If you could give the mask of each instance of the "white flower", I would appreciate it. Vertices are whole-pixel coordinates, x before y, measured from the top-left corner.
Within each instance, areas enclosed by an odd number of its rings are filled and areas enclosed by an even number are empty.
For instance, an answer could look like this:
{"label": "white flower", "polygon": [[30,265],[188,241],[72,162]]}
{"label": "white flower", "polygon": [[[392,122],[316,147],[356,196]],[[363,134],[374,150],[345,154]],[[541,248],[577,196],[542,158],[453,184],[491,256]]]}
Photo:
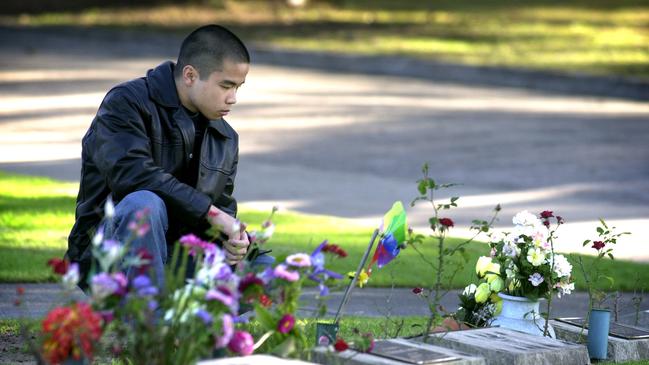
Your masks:
{"label": "white flower", "polygon": [[296,254],[290,255],[285,259],[286,263],[292,266],[297,267],[307,267],[311,266],[311,258],[308,254],[302,253],[298,253]]}
{"label": "white flower", "polygon": [[475,293],[476,289],[477,288],[475,284],[472,283],[464,288],[463,295],[468,296],[474,293]]}
{"label": "white flower", "polygon": [[77,263],[70,263],[68,270],[64,276],[63,274],[62,280],[62,284],[66,290],[73,290],[79,282],[79,267]]}
{"label": "white flower", "polygon": [[519,226],[529,226],[533,227],[542,225],[541,221],[533,214],[529,213],[526,209],[516,214],[513,218],[513,224]]}
{"label": "white flower", "polygon": [[546,254],[539,248],[530,248],[527,253],[527,260],[534,266],[539,266],[545,263],[546,261]]}
{"label": "white flower", "polygon": [[92,242],[92,243],[94,247],[98,247],[103,241],[104,237],[103,227],[104,226],[100,227],[93,237]]}
{"label": "white flower", "polygon": [[531,283],[532,285],[536,287],[540,285],[544,280],[543,276],[538,273],[533,273],[535,274],[530,275],[528,279]]}
{"label": "white flower", "polygon": [[105,218],[110,219],[114,217],[115,211],[115,207],[113,203],[112,199],[109,195],[104,206],[104,214]]}
{"label": "white flower", "polygon": [[487,281],[489,282],[490,290],[497,293],[501,291],[504,287],[504,283],[503,279],[498,276],[494,275],[494,279]]}
{"label": "white flower", "polygon": [[490,242],[493,243],[498,243],[504,240],[506,236],[503,232],[497,231],[499,232],[492,232],[490,235]]}
{"label": "white flower", "polygon": [[513,279],[516,277],[517,271],[517,269],[514,265],[512,268],[508,268],[505,270],[507,279]]}
{"label": "white flower", "polygon": [[275,225],[271,223],[269,226],[264,229],[261,233],[260,239],[265,240],[267,240],[271,238],[274,233],[275,227]]}
{"label": "white flower", "polygon": [[558,254],[554,255],[554,266],[553,270],[559,278],[564,277],[569,277],[571,273],[572,269],[572,265],[570,264],[565,256]]}
{"label": "white flower", "polygon": [[559,282],[554,286],[559,288],[559,290],[557,294],[558,298],[561,298],[562,295],[566,295],[571,294],[571,292],[575,289],[574,284],[575,283],[569,283]]}

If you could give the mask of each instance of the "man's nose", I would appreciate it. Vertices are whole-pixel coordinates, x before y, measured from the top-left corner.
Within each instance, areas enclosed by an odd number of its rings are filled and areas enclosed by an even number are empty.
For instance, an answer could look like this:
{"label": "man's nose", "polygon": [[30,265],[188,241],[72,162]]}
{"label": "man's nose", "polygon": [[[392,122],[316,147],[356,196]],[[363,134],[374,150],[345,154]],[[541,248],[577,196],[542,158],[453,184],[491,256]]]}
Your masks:
{"label": "man's nose", "polygon": [[228,94],[226,98],[226,102],[229,106],[230,105],[236,104],[236,91],[235,91],[228,93]]}

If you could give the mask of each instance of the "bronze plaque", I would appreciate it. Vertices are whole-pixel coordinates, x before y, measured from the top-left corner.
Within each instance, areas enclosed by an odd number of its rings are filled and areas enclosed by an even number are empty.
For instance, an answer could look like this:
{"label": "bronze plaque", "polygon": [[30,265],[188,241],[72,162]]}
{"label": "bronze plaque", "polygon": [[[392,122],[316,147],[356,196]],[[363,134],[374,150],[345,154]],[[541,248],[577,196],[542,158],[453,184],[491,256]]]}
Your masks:
{"label": "bronze plaque", "polygon": [[[635,326],[628,325],[615,322],[611,322],[609,329],[609,335],[625,339],[644,339],[649,338],[649,329],[640,328]],[[572,317],[568,318],[557,318],[556,320],[566,323],[581,327],[584,325],[585,319],[580,317]],[[585,328],[589,328],[587,322]]]}
{"label": "bronze plaque", "polygon": [[371,352],[371,354],[392,359],[411,364],[435,364],[448,362],[460,359],[459,358],[435,351],[413,346],[409,346],[397,343],[386,341],[376,341],[374,347]]}

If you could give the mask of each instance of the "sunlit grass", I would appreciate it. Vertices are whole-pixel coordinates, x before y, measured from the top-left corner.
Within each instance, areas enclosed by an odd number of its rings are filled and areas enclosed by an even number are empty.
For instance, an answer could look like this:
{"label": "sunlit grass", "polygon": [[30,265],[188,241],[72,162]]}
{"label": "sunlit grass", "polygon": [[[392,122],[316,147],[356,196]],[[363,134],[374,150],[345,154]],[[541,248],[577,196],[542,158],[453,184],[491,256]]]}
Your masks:
{"label": "sunlit grass", "polygon": [[[67,237],[74,222],[74,213],[77,185],[48,179],[0,173],[0,282],[35,282],[52,281],[56,279],[45,264],[51,257],[62,257],[67,246]],[[329,216],[310,215],[284,211],[279,211],[274,218],[277,227],[273,238],[265,247],[273,250],[272,256],[280,257],[297,252],[310,252],[321,242],[326,239],[343,247],[350,254],[347,258],[330,260],[329,265],[334,271],[345,273],[355,270],[369,242],[373,229],[357,225],[348,220]],[[412,247],[404,250],[393,262],[381,269],[375,269],[371,279],[371,286],[386,287],[394,284],[402,287],[431,286],[435,272]],[[649,288],[649,265],[640,263],[606,260],[602,266],[615,280],[614,289],[631,290],[637,287]],[[460,288],[475,280],[473,268],[478,257],[488,253],[487,244],[475,243],[467,247],[466,260],[458,256],[448,265],[450,273],[456,273],[447,281],[451,287]],[[242,209],[239,217],[253,229],[267,218],[269,212],[246,209]],[[419,246],[419,250],[428,261],[435,261],[437,257],[437,248],[431,239]],[[583,289],[581,276],[575,268],[573,272],[577,281],[577,287]],[[447,242],[451,245],[460,243],[460,239],[450,238]],[[584,255],[584,260],[587,265],[593,258]]]}
{"label": "sunlit grass", "polygon": [[290,8],[278,6],[279,2],[247,1],[224,1],[222,7],[189,5],[185,6],[168,5],[126,9],[91,9],[76,13],[53,13],[0,17],[0,23],[35,26],[52,25],[70,25],[150,28],[183,32],[198,25],[215,22],[231,26],[248,41],[300,50],[368,54],[401,55],[469,64],[516,67],[649,78],[649,4],[641,0],[613,1],[592,1],[496,0],[467,2],[445,1],[426,2],[377,0],[372,1],[314,2],[304,8]]}

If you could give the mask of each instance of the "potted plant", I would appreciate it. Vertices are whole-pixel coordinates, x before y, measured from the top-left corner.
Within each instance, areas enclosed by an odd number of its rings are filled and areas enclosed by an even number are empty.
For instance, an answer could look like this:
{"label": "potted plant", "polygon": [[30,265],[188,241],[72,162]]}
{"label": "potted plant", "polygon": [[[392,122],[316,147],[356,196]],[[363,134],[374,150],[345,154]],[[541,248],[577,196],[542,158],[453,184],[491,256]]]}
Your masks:
{"label": "potted plant", "polygon": [[525,210],[516,214],[513,218],[514,229],[510,232],[491,235],[491,257],[480,257],[477,267],[478,276],[485,278],[494,291],[501,288],[499,295],[503,300],[501,313],[493,320],[492,325],[509,328],[537,335],[555,337],[553,329],[544,318],[539,315],[539,299],[544,298],[548,300],[547,313],[549,318],[551,308],[552,294],[556,293],[559,297],[574,290],[574,283],[571,276],[572,266],[564,256],[555,253],[554,242],[556,229],[563,223],[563,219],[549,211],[544,211],[538,217]]}
{"label": "potted plant", "polygon": [[599,238],[596,240],[586,240],[582,243],[584,247],[592,243],[592,247],[597,253],[596,257],[588,264],[580,257],[575,258],[583,277],[589,296],[588,328],[587,345],[590,358],[598,359],[607,359],[608,338],[611,313],[609,309],[602,307],[607,298],[607,294],[600,287],[606,284],[613,285],[613,279],[605,274],[601,269],[601,262],[607,258],[614,261],[613,251],[613,247],[617,242],[618,238],[630,232],[614,233],[615,227],[609,227],[603,219],[600,219],[600,226],[596,228],[597,234]]}

